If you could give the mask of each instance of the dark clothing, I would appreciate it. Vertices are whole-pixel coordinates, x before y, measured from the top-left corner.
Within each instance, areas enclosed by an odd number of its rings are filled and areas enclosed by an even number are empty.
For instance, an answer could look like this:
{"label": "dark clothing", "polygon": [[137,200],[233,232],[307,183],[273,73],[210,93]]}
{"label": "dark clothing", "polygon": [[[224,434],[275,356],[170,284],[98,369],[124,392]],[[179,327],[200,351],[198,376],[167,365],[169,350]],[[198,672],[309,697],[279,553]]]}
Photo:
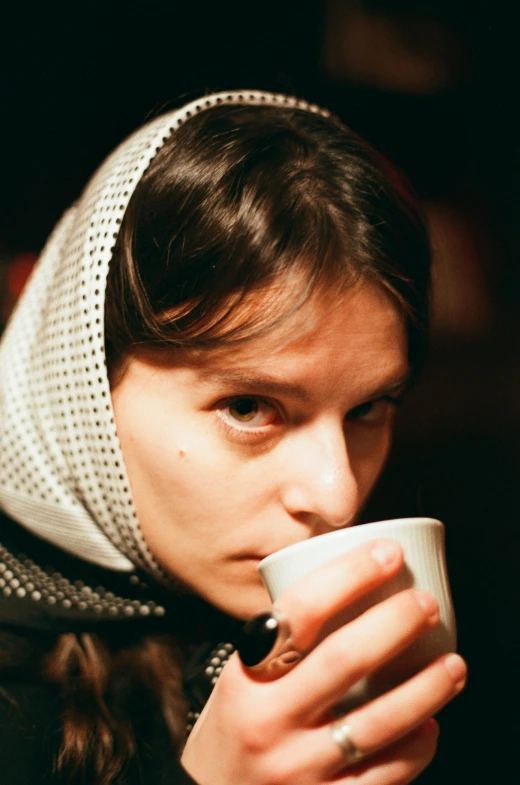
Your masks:
{"label": "dark clothing", "polygon": [[[36,632],[21,633],[3,629],[0,633],[0,656],[6,651],[19,657],[21,667],[8,670],[0,676],[0,782],[11,785],[42,785],[48,783],[63,785],[68,781],[53,772],[53,764],[61,742],[61,716],[62,704],[56,686],[42,681],[37,675],[22,666],[40,653],[42,642]],[[113,781],[115,785],[195,785],[193,781],[182,768],[178,762],[164,722],[156,713],[149,712],[145,707],[139,723],[138,749],[134,761]],[[91,777],[84,785],[96,785]]]}
{"label": "dark clothing", "polygon": [[[73,780],[58,774],[52,769],[61,744],[63,703],[58,685],[43,680],[41,658],[52,649],[62,633],[96,633],[113,649],[132,649],[142,637],[166,634],[174,637],[184,654],[183,686],[190,708],[187,730],[192,726],[210,693],[216,677],[207,677],[208,660],[220,655],[222,663],[233,646],[222,642],[231,640],[240,625],[209,606],[198,598],[159,585],[142,572],[116,573],[89,564],[46,543],[0,513],[0,785],[42,785],[97,785],[94,772]],[[110,708],[112,715],[132,720],[137,749],[131,761],[113,782],[117,785],[192,785],[193,781],[182,768],[156,698],[144,683],[124,694],[124,706],[115,695]],[[134,685],[131,674],[124,670],[119,681]]]}

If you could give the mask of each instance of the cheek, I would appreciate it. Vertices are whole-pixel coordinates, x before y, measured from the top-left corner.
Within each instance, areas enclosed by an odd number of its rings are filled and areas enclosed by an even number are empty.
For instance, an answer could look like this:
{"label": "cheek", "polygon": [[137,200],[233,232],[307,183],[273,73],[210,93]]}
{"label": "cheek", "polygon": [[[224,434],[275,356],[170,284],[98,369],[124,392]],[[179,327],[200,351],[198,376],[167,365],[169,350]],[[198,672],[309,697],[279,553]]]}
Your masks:
{"label": "cheek", "polygon": [[171,531],[172,526],[189,534],[214,528],[216,522],[234,520],[239,512],[253,514],[254,500],[257,496],[258,473],[250,465],[220,443],[210,428],[189,422],[186,417],[178,416],[174,419],[176,426],[169,431],[164,419],[158,424],[149,416],[142,420],[130,431],[122,432],[120,437],[136,509],[145,537],[151,532]]}
{"label": "cheek", "polygon": [[[176,429],[171,428],[163,410],[152,402],[140,400],[138,396],[119,395],[115,400],[114,408],[118,433],[137,513],[143,527],[147,527],[148,519],[152,519],[171,506],[172,497],[179,497],[190,481],[189,456],[192,450],[188,440]],[[177,418],[177,422],[182,422],[182,418]],[[196,474],[192,469],[191,475]]]}
{"label": "cheek", "polygon": [[208,458],[208,450],[201,449],[179,434],[174,438],[167,438],[164,434],[149,432],[133,434],[131,440],[123,444],[123,452],[128,469],[130,482],[139,517],[144,521],[151,509],[156,513],[160,507],[162,515],[171,510],[173,501],[176,510],[185,505],[202,506],[203,499],[218,485],[219,478],[216,469]]}

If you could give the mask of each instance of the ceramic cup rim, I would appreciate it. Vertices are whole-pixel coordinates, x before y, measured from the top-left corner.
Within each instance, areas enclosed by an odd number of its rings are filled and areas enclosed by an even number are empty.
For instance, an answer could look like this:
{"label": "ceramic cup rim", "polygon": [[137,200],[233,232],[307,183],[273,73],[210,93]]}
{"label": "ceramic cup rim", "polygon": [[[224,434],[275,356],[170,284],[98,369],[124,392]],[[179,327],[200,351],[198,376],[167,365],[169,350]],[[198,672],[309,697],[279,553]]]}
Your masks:
{"label": "ceramic cup rim", "polygon": [[364,542],[381,537],[393,537],[387,532],[390,525],[401,528],[410,526],[415,528],[440,527],[444,528],[444,524],[438,519],[424,516],[409,517],[389,519],[346,527],[313,537],[288,546],[273,553],[263,559],[258,566],[259,570],[270,567],[281,560],[298,555],[312,546],[317,538],[322,542],[326,540],[332,543],[345,537],[349,538],[355,531],[361,529],[370,535]]}

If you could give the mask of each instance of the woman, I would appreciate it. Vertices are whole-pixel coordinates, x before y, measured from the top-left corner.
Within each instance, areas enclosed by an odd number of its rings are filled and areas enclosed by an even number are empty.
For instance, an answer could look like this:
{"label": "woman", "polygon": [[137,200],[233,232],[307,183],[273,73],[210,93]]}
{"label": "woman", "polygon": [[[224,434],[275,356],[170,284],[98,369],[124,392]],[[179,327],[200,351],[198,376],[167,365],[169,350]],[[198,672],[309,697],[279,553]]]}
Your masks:
{"label": "woman", "polygon": [[[322,624],[346,604],[393,575],[403,563],[397,544],[382,540],[339,559],[281,596],[274,611],[241,629],[243,622],[271,606],[255,568],[262,557],[289,544],[354,523],[382,468],[389,448],[394,413],[424,358],[428,320],[429,255],[426,234],[402,178],[372,150],[325,111],[287,97],[253,92],[210,96],[154,121],[125,142],[105,163],[54,232],[3,340],[1,355],[1,587],[3,718],[2,770],[10,782],[125,783],[197,782],[203,785],[346,782],[386,785],[411,782],[433,757],[438,729],[431,717],[463,687],[466,666],[456,654],[443,658],[392,692],[336,721],[334,706],[356,680],[380,666],[439,620],[432,597],[409,591],[390,599],[316,645]],[[302,661],[278,669],[275,654],[285,643]],[[266,636],[265,619],[279,625],[279,633]]]}

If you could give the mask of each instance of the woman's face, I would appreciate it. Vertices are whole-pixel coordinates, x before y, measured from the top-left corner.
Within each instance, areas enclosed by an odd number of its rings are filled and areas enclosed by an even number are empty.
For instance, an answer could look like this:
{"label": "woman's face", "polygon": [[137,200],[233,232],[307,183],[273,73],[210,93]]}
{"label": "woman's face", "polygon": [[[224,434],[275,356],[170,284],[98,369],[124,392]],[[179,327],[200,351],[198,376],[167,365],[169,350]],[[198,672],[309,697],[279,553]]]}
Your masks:
{"label": "woman's face", "polygon": [[393,418],[408,377],[407,342],[402,315],[390,297],[374,285],[357,285],[339,300],[333,290],[315,298],[270,333],[233,347],[173,355],[171,351],[144,349],[132,355],[112,394],[117,426],[141,528],[148,546],[159,562],[184,585],[230,615],[245,619],[271,604],[255,568],[261,559],[282,547],[354,523],[381,470],[389,449]]}

